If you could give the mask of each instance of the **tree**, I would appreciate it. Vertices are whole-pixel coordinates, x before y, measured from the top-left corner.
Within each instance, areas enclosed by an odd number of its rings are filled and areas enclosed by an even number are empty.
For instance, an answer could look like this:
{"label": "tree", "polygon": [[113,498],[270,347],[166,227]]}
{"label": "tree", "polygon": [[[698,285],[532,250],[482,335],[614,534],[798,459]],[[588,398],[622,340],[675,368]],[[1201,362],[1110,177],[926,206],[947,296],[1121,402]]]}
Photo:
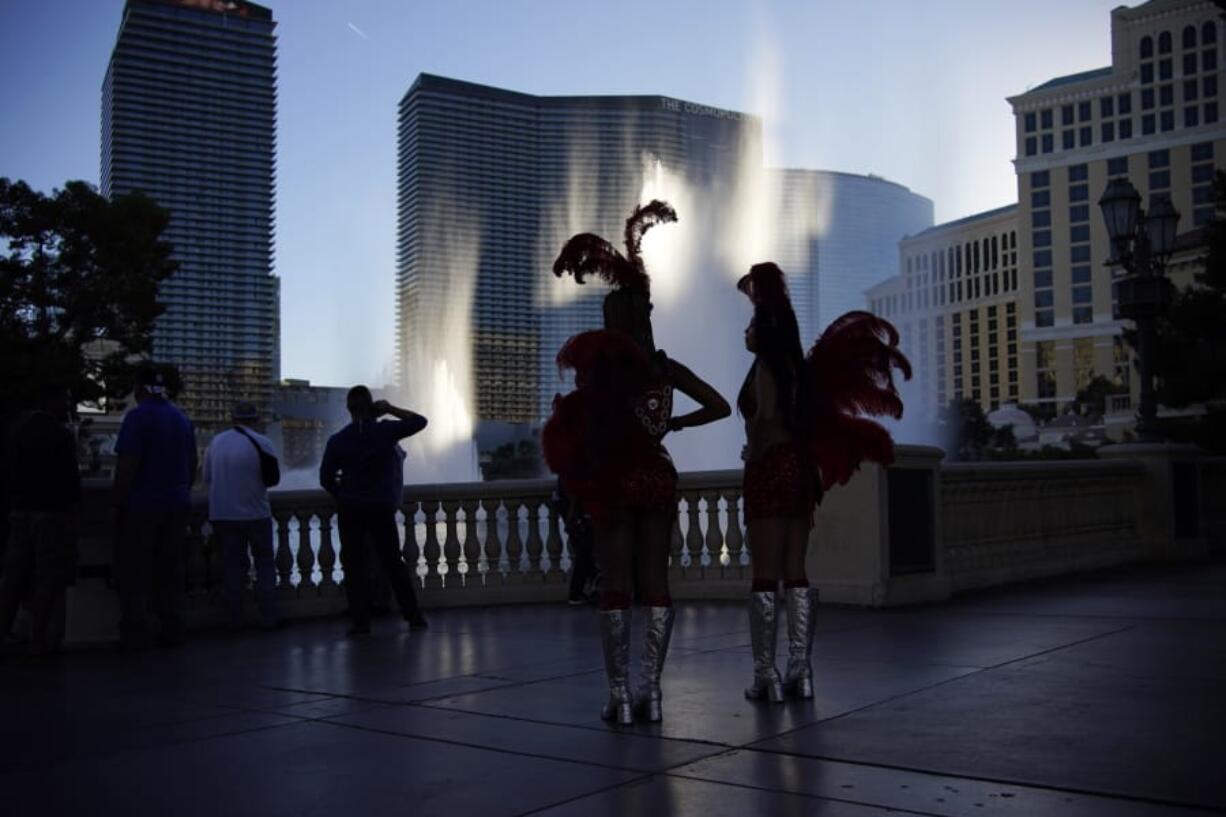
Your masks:
{"label": "tree", "polygon": [[[171,245],[161,238],[171,215],[143,194],[130,194],[108,200],[83,181],[71,181],[48,197],[22,182],[0,177],[0,382],[4,383],[0,414],[17,409],[49,386],[63,387],[74,401],[101,407],[131,391],[133,370],[151,351],[154,320],[165,310],[157,299],[158,285],[175,271]],[[176,372],[161,366],[173,384],[178,380]]]}
{"label": "tree", "polygon": [[1206,258],[1204,270],[1196,275],[1196,284],[1174,295],[1170,308],[1158,322],[1155,367],[1158,374],[1157,397],[1162,405],[1179,408],[1204,403],[1209,409],[1202,419],[1190,425],[1187,421],[1163,422],[1163,431],[1169,437],[1200,443],[1217,450],[1226,436],[1226,412],[1221,409],[1226,400],[1226,323],[1226,225],[1226,172],[1218,171],[1215,184],[1217,217],[1205,227]]}
{"label": "tree", "polygon": [[995,432],[978,401],[962,398],[950,402],[942,411],[940,423],[944,428],[948,439],[950,459],[956,461],[982,459],[985,451],[993,442]]}
{"label": "tree", "polygon": [[1127,388],[1102,375],[1095,375],[1090,382],[1077,393],[1076,402],[1084,416],[1101,418],[1106,414],[1108,396],[1126,393]]}

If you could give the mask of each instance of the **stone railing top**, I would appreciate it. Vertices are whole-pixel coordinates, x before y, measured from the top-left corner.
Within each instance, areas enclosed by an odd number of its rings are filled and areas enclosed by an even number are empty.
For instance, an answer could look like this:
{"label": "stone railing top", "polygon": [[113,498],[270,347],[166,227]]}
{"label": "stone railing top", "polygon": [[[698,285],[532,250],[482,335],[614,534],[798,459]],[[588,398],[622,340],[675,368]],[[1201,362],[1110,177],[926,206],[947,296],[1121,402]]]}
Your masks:
{"label": "stone railing top", "polygon": [[1098,476],[1140,476],[1146,471],[1143,462],[1131,460],[1045,460],[1041,461],[1007,461],[946,463],[942,465],[942,478],[944,482],[973,481],[991,481],[1034,478],[1074,480]]}

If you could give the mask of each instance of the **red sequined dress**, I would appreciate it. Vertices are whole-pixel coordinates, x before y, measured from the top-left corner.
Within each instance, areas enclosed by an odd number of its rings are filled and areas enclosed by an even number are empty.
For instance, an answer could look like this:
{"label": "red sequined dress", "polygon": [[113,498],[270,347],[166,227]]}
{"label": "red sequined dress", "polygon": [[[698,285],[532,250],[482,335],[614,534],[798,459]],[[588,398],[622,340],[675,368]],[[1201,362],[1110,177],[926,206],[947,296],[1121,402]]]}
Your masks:
{"label": "red sequined dress", "polygon": [[[763,454],[745,465],[743,475],[744,518],[747,524],[758,519],[803,517],[811,518],[820,494],[816,466],[806,444],[790,439],[770,445]],[[742,394],[738,407],[747,422],[752,421],[758,410],[753,393]]]}
{"label": "red sequined dress", "polygon": [[666,366],[666,357],[659,351],[655,367],[645,353],[627,336],[617,331],[595,330],[572,337],[557,356],[560,367],[575,369],[576,388],[567,395],[558,395],[542,435],[542,448],[547,464],[561,479],[563,490],[580,504],[596,525],[607,526],[623,514],[655,511],[673,513],[676,507],[677,472],[662,442],[672,414],[673,398],[671,385],[654,373]]}

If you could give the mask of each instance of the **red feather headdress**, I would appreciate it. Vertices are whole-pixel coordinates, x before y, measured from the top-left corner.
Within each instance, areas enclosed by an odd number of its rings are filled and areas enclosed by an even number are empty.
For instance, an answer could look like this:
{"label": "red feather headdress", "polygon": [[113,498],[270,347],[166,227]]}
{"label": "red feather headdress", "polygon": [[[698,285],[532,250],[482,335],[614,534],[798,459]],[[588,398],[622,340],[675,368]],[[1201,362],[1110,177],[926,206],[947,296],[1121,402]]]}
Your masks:
{"label": "red feather headdress", "polygon": [[654,200],[638,207],[625,223],[624,240],[626,252],[624,256],[604,238],[591,233],[582,233],[574,236],[566,242],[553,265],[553,273],[559,277],[569,272],[578,284],[583,284],[586,276],[594,274],[616,288],[633,288],[649,294],[650,282],[640,254],[642,238],[646,231],[657,224],[676,222],[678,218],[673,208],[664,201]]}

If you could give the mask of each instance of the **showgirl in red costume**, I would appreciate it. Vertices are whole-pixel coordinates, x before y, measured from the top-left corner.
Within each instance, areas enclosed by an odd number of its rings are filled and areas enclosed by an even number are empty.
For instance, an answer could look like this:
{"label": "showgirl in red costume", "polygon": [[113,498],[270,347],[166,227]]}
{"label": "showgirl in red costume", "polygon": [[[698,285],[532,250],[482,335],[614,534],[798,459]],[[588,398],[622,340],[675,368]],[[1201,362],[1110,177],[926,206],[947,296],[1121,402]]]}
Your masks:
{"label": "showgirl in red costume", "polygon": [[[580,285],[587,275],[596,274],[614,288],[603,300],[604,329],[581,333],[568,340],[557,356],[559,367],[574,369],[576,389],[555,399],[553,412],[543,431],[543,451],[550,468],[561,477],[563,488],[594,521],[596,554],[604,577],[599,613],[609,695],[601,717],[629,725],[636,714],[652,722],[661,719],[660,679],[675,618],[668,586],[669,547],[676,509],[676,471],[662,441],[666,433],[711,422],[730,415],[728,403],[709,385],[654,346],[649,283],[640,253],[641,236],[653,225],[677,220],[672,207],[658,200],[637,208],[625,225],[625,257],[601,237],[591,234],[574,235],[564,246],[553,267],[554,275],[571,274]],[[632,567],[639,567],[640,589],[647,611],[642,663],[642,683],[637,700],[632,701],[628,678]],[[702,406],[690,414],[672,417],[673,389],[678,389]]]}
{"label": "showgirl in red costume", "polygon": [[[755,700],[783,701],[785,691],[805,699],[813,697],[811,655],[817,592],[806,579],[805,561],[814,508],[824,490],[846,482],[865,459],[887,465],[893,460],[893,441],[884,427],[860,414],[901,416],[903,407],[892,380],[894,367],[910,379],[910,364],[897,347],[899,334],[891,324],[866,312],[849,312],[832,322],[805,358],[782,270],[772,262],[755,265],[737,284],[754,304],[754,316],[745,333],[746,346],[756,357],[738,396],[738,408],[746,422],[748,442],[744,450],[744,512],[752,558],[753,579],[749,602],[754,677],[745,697]],[[774,663],[777,634],[777,589],[781,579],[785,588],[788,625],[789,660],[782,679]]]}

